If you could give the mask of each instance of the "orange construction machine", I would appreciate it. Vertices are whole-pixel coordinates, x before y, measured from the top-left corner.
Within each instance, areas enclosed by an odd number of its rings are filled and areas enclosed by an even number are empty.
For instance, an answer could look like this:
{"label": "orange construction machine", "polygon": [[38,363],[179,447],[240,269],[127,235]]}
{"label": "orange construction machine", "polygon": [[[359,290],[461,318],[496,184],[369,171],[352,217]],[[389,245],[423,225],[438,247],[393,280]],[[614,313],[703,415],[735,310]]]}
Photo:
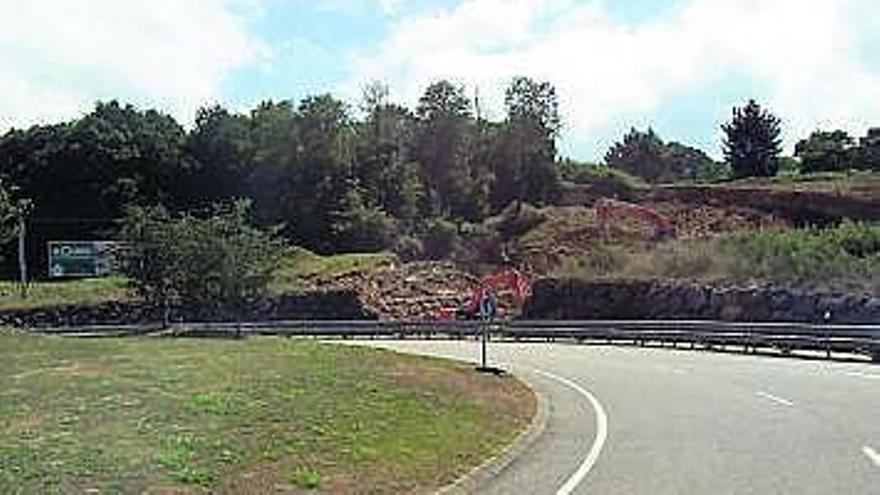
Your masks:
{"label": "orange construction machine", "polygon": [[509,293],[520,308],[531,293],[531,283],[528,277],[515,268],[508,268],[487,275],[481,278],[477,286],[473,289],[465,306],[461,308],[442,308],[435,317],[439,320],[468,319],[474,319],[479,317],[481,313],[485,311],[484,307],[487,300],[494,300],[493,304],[497,304],[497,297]]}
{"label": "orange construction machine", "polygon": [[675,227],[671,219],[655,210],[646,206],[615,200],[603,198],[596,202],[595,207],[597,221],[600,229],[607,236],[610,222],[614,219],[624,217],[634,218],[649,223],[653,229],[653,239],[658,240],[676,237]]}

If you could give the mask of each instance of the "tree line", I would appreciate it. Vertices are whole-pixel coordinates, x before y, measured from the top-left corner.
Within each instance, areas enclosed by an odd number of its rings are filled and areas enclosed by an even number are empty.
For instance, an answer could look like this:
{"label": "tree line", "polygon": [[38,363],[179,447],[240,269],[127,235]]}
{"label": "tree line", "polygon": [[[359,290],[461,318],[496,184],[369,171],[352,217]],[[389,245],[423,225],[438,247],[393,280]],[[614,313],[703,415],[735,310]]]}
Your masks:
{"label": "tree line", "polygon": [[403,235],[419,235],[439,218],[455,223],[478,222],[512,202],[546,203],[556,195],[556,145],[560,124],[556,92],[551,84],[520,76],[511,81],[505,93],[506,117],[496,121],[483,118],[463,87],[444,80],[429,85],[413,110],[389,101],[387,87],[377,83],[366,86],[358,117],[350,105],[328,94],[308,97],[299,102],[266,100],[248,113],[236,113],[217,105],[199,110],[190,132],[168,115],[154,110],[143,111],[114,101],[98,103],[92,112],[73,121],[9,131],[0,141],[0,177],[33,204],[32,218],[79,223],[88,231],[96,228],[88,223],[123,217],[127,207],[160,204],[172,211],[207,210],[214,204],[244,197],[253,200],[252,219],[294,243],[323,253],[387,248]]}
{"label": "tree line", "polygon": [[[9,187],[0,197],[8,198],[17,213],[24,199],[34,227],[33,259],[42,260],[39,248],[48,238],[86,239],[116,236],[128,208],[161,205],[172,214],[210,212],[217,204],[249,199],[249,220],[292,243],[323,253],[397,248],[400,252],[443,254],[449,237],[467,223],[477,223],[511,205],[552,203],[560,188],[560,178],[597,178],[595,166],[588,170],[571,160],[559,160],[557,147],[561,123],[556,89],[548,82],[517,76],[506,86],[503,119],[485,119],[463,86],[443,80],[429,84],[413,109],[390,101],[388,87],[380,83],[367,84],[357,109],[329,94],[312,96],[299,101],[266,101],[242,114],[217,105],[198,110],[193,128],[187,131],[168,114],[111,101],[98,103],[90,113],[70,121],[10,131],[0,138],[0,180]],[[791,159],[781,156],[781,120],[752,100],[733,110],[730,120],[722,126],[724,161],[718,163],[701,150],[681,143],[665,141],[652,130],[632,130],[608,150],[604,169],[624,171],[648,182],[713,181],[752,176],[768,176],[791,166]],[[880,169],[880,129],[872,129],[859,141],[841,131],[817,132],[797,144],[795,166],[806,172],[858,168]]]}
{"label": "tree line", "polygon": [[[650,183],[664,183],[682,181],[714,182],[749,177],[773,177],[782,170],[804,173],[862,170],[880,171],[880,128],[870,128],[864,137],[857,139],[842,130],[825,131],[818,130],[796,144],[793,158],[782,155],[781,120],[754,100],[750,100],[745,106],[733,108],[731,118],[721,126],[723,136],[722,149],[724,160],[718,163],[702,150],[677,142],[665,142],[651,127],[644,131],[633,128],[618,142],[609,149],[604,158],[606,166],[622,171]],[[595,177],[595,172],[584,173],[566,162],[565,175],[571,179],[580,176]]]}

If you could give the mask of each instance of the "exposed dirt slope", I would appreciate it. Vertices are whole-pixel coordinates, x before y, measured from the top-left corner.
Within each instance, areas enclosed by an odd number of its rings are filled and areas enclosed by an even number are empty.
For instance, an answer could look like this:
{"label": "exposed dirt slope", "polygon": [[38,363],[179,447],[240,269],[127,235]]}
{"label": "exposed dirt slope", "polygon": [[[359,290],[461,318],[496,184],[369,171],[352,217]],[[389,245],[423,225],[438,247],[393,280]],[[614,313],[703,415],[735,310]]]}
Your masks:
{"label": "exposed dirt slope", "polygon": [[355,290],[359,293],[364,306],[384,319],[425,319],[437,314],[441,308],[456,308],[465,304],[470,293],[478,278],[458,268],[453,263],[426,262],[396,264],[374,270],[354,272],[318,281],[322,287],[346,288]]}
{"label": "exposed dirt slope", "polygon": [[[880,221],[880,179],[869,179],[858,182],[841,182],[790,184],[764,184],[736,183],[729,185],[679,185],[648,188],[636,188],[616,192],[620,199],[642,203],[663,203],[670,202],[686,204],[692,206],[710,206],[732,211],[744,207],[798,223],[819,223],[837,221],[845,218],[869,221]],[[604,194],[592,185],[572,185],[564,188],[557,204],[563,206],[591,205]]]}

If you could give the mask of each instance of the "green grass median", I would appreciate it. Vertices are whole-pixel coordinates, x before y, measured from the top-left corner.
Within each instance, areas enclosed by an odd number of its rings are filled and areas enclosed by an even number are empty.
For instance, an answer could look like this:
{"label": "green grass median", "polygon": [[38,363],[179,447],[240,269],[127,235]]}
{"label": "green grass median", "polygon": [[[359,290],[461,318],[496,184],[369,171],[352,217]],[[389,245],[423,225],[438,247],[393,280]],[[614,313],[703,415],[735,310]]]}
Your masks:
{"label": "green grass median", "polygon": [[529,422],[535,406],[531,393],[515,379],[475,374],[468,366],[439,360],[407,356],[370,349],[270,338],[237,341],[148,339],[79,340],[0,333],[0,493],[92,492],[109,493],[200,493],[206,490],[231,493],[267,493],[315,489],[328,493],[397,493],[443,486],[501,449]]}

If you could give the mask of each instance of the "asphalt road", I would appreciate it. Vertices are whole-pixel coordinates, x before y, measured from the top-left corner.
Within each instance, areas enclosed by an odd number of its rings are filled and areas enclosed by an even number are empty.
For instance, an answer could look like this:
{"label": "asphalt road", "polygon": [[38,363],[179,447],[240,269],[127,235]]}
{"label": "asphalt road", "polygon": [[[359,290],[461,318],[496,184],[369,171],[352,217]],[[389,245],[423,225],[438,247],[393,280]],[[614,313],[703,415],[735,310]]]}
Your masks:
{"label": "asphalt road", "polygon": [[[490,494],[880,494],[880,365],[812,361],[654,349],[580,346],[564,344],[522,344],[490,343],[490,363],[514,371],[545,396],[550,410],[546,430],[524,454],[477,491]],[[473,361],[478,360],[479,345],[471,341],[372,342],[367,344],[396,350]]]}

